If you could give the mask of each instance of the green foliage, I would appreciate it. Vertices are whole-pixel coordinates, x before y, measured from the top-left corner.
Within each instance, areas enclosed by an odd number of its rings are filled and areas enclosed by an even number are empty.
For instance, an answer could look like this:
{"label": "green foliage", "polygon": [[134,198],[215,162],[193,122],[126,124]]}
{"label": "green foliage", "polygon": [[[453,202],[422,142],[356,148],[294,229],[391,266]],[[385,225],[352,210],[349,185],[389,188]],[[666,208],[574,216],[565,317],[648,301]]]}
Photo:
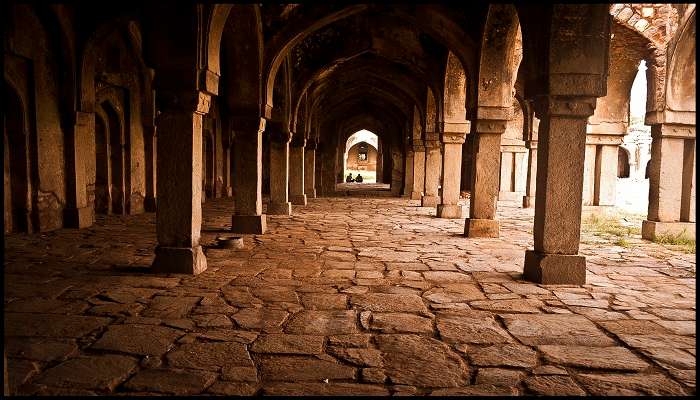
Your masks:
{"label": "green foliage", "polygon": [[684,231],[680,233],[675,235],[668,234],[655,236],[653,241],[657,243],[662,244],[676,246],[680,247],[681,250],[687,253],[694,254],[696,253],[696,241],[693,239],[686,236]]}

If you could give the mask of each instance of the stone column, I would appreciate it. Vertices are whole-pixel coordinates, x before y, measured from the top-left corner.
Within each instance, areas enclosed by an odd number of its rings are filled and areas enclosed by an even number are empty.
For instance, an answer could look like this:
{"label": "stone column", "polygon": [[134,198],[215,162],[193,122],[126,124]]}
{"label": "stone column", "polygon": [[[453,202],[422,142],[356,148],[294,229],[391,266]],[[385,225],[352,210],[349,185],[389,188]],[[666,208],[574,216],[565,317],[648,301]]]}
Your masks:
{"label": "stone column", "polygon": [[526,142],[526,146],[529,150],[528,155],[528,165],[526,187],[526,193],[523,197],[523,208],[529,208],[534,207],[536,188],[537,154],[537,140],[530,140]]}
{"label": "stone column", "polygon": [[424,192],[425,168],[425,147],[423,141],[420,139],[413,139],[413,164],[411,167],[413,171],[413,186],[410,195],[410,200],[421,200]]}
{"label": "stone column", "polygon": [[586,143],[585,148],[583,180],[582,195],[582,204],[585,206],[590,206],[594,205],[595,179],[595,170],[596,148],[595,144]]}
{"label": "stone column", "polygon": [[384,169],[383,160],[384,154],[383,147],[381,141],[378,142],[377,154],[375,174],[376,180],[375,178],[376,183],[383,183],[384,179]]}
{"label": "stone column", "polygon": [[316,144],[315,140],[309,140],[306,145],[305,149],[304,162],[304,192],[307,198],[315,198],[317,197],[315,185],[315,162]]}
{"label": "stone column", "polygon": [[594,113],[596,97],[571,97],[541,96],[535,103],[535,109],[541,121],[540,123],[534,229],[534,250],[527,250],[525,255],[524,278],[531,281],[547,284],[584,284],[586,276],[585,257],[578,255],[580,235],[584,161],[586,141],[586,127],[588,117]]}
{"label": "stone column", "polygon": [[618,148],[623,140],[624,131],[614,125],[615,132],[609,133],[602,131],[600,125],[588,125],[587,129],[585,157],[582,201],[584,214],[589,213],[605,213],[613,209],[616,199],[616,192],[618,157]]}
{"label": "stone column", "polygon": [[476,133],[474,140],[472,170],[472,191],[470,201],[470,210],[469,217],[465,221],[465,235],[469,237],[498,237],[500,232],[499,223],[496,217],[497,202],[499,190],[500,157],[501,139],[502,135],[505,131],[508,120],[507,115],[507,110],[499,110],[497,113],[500,119],[479,119],[476,123]]}
{"label": "stone column", "polygon": [[291,204],[288,197],[289,173],[289,143],[293,134],[285,129],[278,123],[271,123],[268,129],[270,133],[270,201],[268,205],[268,214],[275,215],[291,215]]}
{"label": "stone column", "polygon": [[[86,175],[84,161],[88,155],[86,147],[92,132],[94,137],[95,127],[95,114],[77,111],[75,117],[72,135],[66,135],[66,141],[65,145],[68,149],[66,163],[66,172],[70,177],[66,188],[67,196],[67,205],[64,211],[64,226],[70,228],[84,228],[92,225],[94,218],[93,204],[88,204],[87,199]],[[32,224],[28,221],[27,226],[31,228]]]}
{"label": "stone column", "polygon": [[642,230],[642,238],[651,240],[660,235],[677,235],[681,234],[687,237],[695,238],[695,187],[694,183],[695,167],[695,125],[663,123],[652,125],[652,149],[649,177],[649,204],[647,220],[643,221]]}
{"label": "stone column", "polygon": [[257,117],[231,117],[231,127],[234,137],[233,150],[235,154],[233,182],[235,195],[234,200],[235,205],[232,220],[232,233],[263,234],[266,230],[266,215],[262,213],[263,208],[262,195],[262,162],[263,140],[262,135],[265,129],[266,119]]}
{"label": "stone column", "polygon": [[413,190],[414,182],[414,177],[413,164],[414,154],[412,146],[406,146],[405,155],[404,181],[402,196],[406,196],[410,197]]}
{"label": "stone column", "polygon": [[441,145],[438,132],[426,132],[425,149],[424,190],[424,194],[421,199],[421,207],[437,207],[440,201],[438,194],[438,188],[441,170]]}
{"label": "stone column", "polygon": [[307,203],[307,197],[304,191],[304,180],[305,176],[304,167],[305,167],[304,158],[306,139],[297,134],[291,142],[290,153],[290,170],[289,183],[290,199],[292,204],[305,206]]}
{"label": "stone column", "polygon": [[156,146],[156,126],[144,126],[144,144],[145,166],[146,177],[145,181],[146,185],[146,195],[144,201],[144,207],[146,212],[156,212],[156,182],[157,178],[155,165],[157,164],[155,152]]}
{"label": "stone column", "polygon": [[[196,274],[203,272],[207,266],[206,259],[199,242],[202,217],[201,199],[202,147],[202,133],[203,117],[209,110],[211,97],[203,92],[195,92],[194,97],[180,102],[183,106],[163,110],[157,119],[158,132],[162,139],[158,141],[157,162],[159,175],[157,183],[158,196],[156,217],[158,245],[155,250],[155,258],[152,268],[154,272],[162,272]],[[194,104],[193,109],[187,109],[186,104]]]}
{"label": "stone column", "polygon": [[618,158],[618,144],[612,145],[603,145],[598,147],[596,157],[596,175],[594,189],[594,199],[595,205],[602,206],[614,206],[616,198],[616,189]]}
{"label": "stone column", "polygon": [[444,144],[442,190],[441,202],[438,206],[437,211],[438,218],[462,218],[462,206],[458,204],[460,195],[461,173],[462,144],[465,142],[466,136],[470,129],[469,123],[443,123],[442,142]]}

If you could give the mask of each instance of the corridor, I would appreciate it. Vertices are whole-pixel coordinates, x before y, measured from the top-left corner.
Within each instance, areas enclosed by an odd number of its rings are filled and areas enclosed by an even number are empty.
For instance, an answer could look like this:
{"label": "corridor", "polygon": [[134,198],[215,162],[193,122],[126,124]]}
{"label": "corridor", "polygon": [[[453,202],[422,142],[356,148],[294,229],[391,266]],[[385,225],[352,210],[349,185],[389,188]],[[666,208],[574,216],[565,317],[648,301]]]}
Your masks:
{"label": "corridor", "polygon": [[24,395],[150,394],[304,395],[392,394],[475,395],[538,394],[575,395],[692,394],[695,390],[695,257],[632,236],[628,248],[582,240],[580,254],[586,257],[587,276],[585,285],[541,285],[521,280],[525,249],[532,248],[533,211],[501,201],[498,208],[501,237],[464,239],[464,220],[436,218],[434,208],[418,207],[421,201],[398,198],[313,198],[291,216],[269,216],[265,235],[244,235],[244,249],[219,248],[217,238],[230,236],[232,198],[209,199],[203,205],[202,241],[209,268],[197,276],[149,273],[156,241],[155,213],[99,216],[92,227],[5,236],[5,342],[11,392]]}

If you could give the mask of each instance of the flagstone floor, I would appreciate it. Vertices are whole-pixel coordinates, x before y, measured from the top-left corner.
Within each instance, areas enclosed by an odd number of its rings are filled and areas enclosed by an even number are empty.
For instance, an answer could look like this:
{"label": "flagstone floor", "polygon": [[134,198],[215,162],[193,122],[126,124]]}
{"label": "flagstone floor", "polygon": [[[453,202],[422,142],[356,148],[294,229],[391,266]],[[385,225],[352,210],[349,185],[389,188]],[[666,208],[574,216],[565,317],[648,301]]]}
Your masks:
{"label": "flagstone floor", "polygon": [[295,207],[292,217],[268,216],[268,234],[244,237],[244,250],[216,248],[217,240],[230,225],[230,198],[206,201],[202,237],[209,268],[198,276],[148,274],[155,244],[155,214],[100,217],[91,229],[5,236],[4,279],[4,341],[12,394],[141,394],[269,394],[378,395],[401,394],[466,395],[494,394],[597,395],[678,395],[695,393],[695,256],[633,238],[628,248],[583,240],[580,253],[588,258],[586,286],[538,285],[520,280],[525,249],[532,247],[532,212],[500,202],[501,236],[497,239],[468,239],[462,236],[464,220],[435,219],[434,210],[417,207],[418,202],[394,198],[311,198],[307,207]]}

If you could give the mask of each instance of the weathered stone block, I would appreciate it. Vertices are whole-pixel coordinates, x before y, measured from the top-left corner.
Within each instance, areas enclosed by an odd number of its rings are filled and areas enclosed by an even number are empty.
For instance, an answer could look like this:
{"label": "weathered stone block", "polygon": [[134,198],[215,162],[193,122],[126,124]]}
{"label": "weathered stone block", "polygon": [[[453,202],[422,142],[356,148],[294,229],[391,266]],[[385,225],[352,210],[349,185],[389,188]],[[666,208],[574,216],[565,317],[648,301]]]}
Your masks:
{"label": "weathered stone block", "polygon": [[695,240],[695,234],[696,224],[693,222],[664,222],[644,220],[642,224],[642,239],[653,240],[655,237],[663,235],[669,235],[674,236],[681,235]]}
{"label": "weathered stone block", "polygon": [[170,247],[158,246],[155,251],[156,255],[151,270],[157,273],[179,273],[196,275],[206,270],[207,266],[206,258],[200,245],[192,248],[184,247]]}
{"label": "weathered stone block", "polygon": [[453,219],[462,218],[463,208],[461,205],[457,205],[439,204],[437,209],[437,213],[438,217],[443,218],[449,218]]}
{"label": "weathered stone block", "polygon": [[234,233],[251,234],[264,234],[266,231],[266,215],[232,215],[232,227],[231,231]]}
{"label": "weathered stone block", "polygon": [[483,219],[467,218],[465,221],[465,228],[464,232],[467,237],[499,237],[500,233],[499,221],[490,219]]}
{"label": "weathered stone block", "polygon": [[543,284],[568,284],[583,285],[586,281],[586,268],[585,257],[577,255],[550,254],[542,253],[532,250],[527,250],[525,255],[524,278],[530,281]]}

